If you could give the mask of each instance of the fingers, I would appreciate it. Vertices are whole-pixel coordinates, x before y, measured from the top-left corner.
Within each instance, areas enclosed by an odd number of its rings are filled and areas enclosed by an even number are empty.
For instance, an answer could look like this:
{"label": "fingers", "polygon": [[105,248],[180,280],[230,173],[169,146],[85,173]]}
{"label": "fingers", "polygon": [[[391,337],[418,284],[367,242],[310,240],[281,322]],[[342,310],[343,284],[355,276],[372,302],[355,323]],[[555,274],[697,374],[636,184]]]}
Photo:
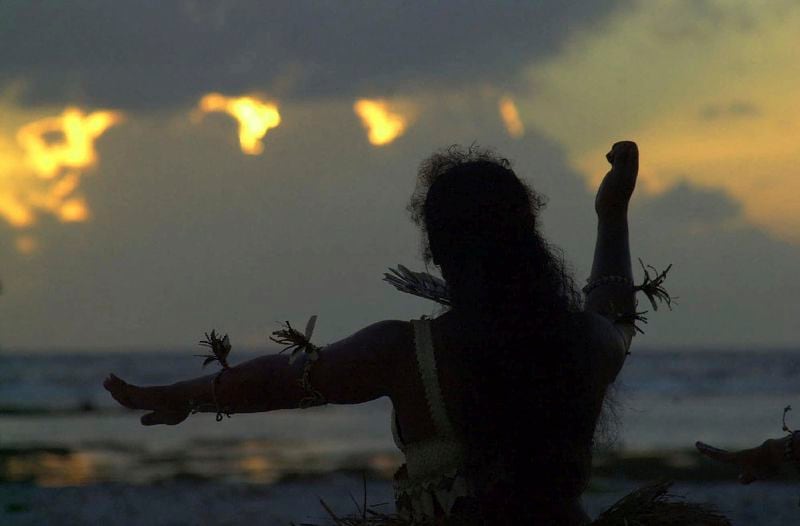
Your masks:
{"label": "fingers", "polygon": [[699,441],[695,445],[700,453],[707,457],[717,461],[729,464],[738,464],[740,455],[741,454],[717,448]]}
{"label": "fingers", "polygon": [[156,412],[152,412],[144,415],[140,418],[141,425],[148,426],[163,424],[160,414]]}
{"label": "fingers", "polygon": [[766,477],[765,473],[757,474],[756,472],[761,471],[754,466],[752,458],[755,449],[732,452],[717,448],[698,441],[696,447],[701,454],[714,460],[729,464],[740,466],[743,470],[738,476],[738,480],[741,484],[746,485]]}
{"label": "fingers", "polygon": [[154,409],[158,406],[154,397],[154,388],[146,387],[141,387],[127,383],[112,373],[106,379],[103,384],[117,402],[126,407],[132,409]]}
{"label": "fingers", "polygon": [[622,141],[614,143],[611,149],[606,155],[606,159],[613,165],[620,161],[623,162],[638,159],[638,147],[636,143],[632,141]]}
{"label": "fingers", "polygon": [[754,474],[750,472],[742,472],[738,477],[739,482],[743,485],[748,485],[757,480],[759,478]]}
{"label": "fingers", "polygon": [[[104,388],[109,391],[113,398],[122,405],[131,409],[147,409],[152,410],[165,406],[159,400],[160,387],[154,387],[144,388],[129,384],[115,375],[111,373],[103,383]],[[142,425],[149,426],[162,424],[169,425],[177,425],[188,417],[189,411],[166,409],[153,411],[142,416],[140,420]]]}
{"label": "fingers", "polygon": [[167,425],[177,425],[187,418],[187,413],[169,412],[154,412],[156,411],[149,413],[142,416],[140,420],[142,425],[147,426],[158,425],[162,424]]}
{"label": "fingers", "polygon": [[116,376],[112,373],[107,377],[103,383],[104,388],[109,391],[112,396],[117,402],[126,407],[134,409],[136,408],[130,396],[128,388],[128,384]]}

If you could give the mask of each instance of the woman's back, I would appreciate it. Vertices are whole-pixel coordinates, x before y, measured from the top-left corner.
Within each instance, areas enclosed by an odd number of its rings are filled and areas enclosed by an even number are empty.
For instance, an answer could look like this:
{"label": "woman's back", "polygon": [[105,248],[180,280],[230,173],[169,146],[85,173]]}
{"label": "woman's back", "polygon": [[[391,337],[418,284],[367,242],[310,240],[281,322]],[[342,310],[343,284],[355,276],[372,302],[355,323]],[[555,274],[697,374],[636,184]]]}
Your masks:
{"label": "woman's back", "polygon": [[[403,375],[402,389],[392,398],[396,408],[395,425],[398,444],[406,455],[408,465],[402,470],[396,486],[398,490],[398,507],[408,516],[430,513],[441,516],[462,511],[474,518],[481,499],[488,498],[495,500],[524,498],[529,511],[542,510],[542,515],[553,518],[556,513],[559,524],[583,524],[588,520],[577,502],[587,482],[591,463],[591,436],[583,440],[568,440],[569,430],[561,430],[560,435],[564,437],[559,456],[560,468],[554,479],[541,480],[535,466],[548,460],[531,458],[527,468],[531,470],[520,486],[518,477],[512,477],[516,485],[514,493],[504,489],[501,494],[484,495],[508,486],[499,472],[488,487],[482,481],[485,477],[475,477],[474,466],[484,464],[481,470],[487,467],[484,459],[477,462],[469,458],[472,449],[466,436],[478,426],[489,426],[510,434],[514,430],[535,428],[537,424],[537,411],[517,411],[513,420],[498,419],[490,422],[476,422],[463,402],[475,387],[463,377],[463,352],[462,321],[452,311],[434,320],[416,320],[412,322],[412,334],[404,358],[399,360],[398,373]],[[504,472],[517,470],[519,460],[517,447],[507,451],[499,450],[492,460],[496,469]],[[586,378],[589,383],[600,385],[592,400],[584,399],[582,404],[595,408],[594,421],[601,407],[605,385],[602,378]],[[591,345],[595,332],[589,331],[583,334],[582,350],[588,363],[596,361],[591,354],[604,346]],[[549,491],[552,487],[561,488],[556,503]],[[505,502],[502,507],[507,508],[513,503]],[[541,430],[546,434],[559,430]],[[558,400],[550,400],[550,404],[558,404]]]}
{"label": "woman's back", "polygon": [[[419,374],[413,327],[409,323],[407,337],[403,343],[402,350],[395,365],[397,378],[404,378],[398,385],[397,393],[392,397],[405,443],[411,443],[427,439],[436,433],[436,427],[429,413],[423,382]],[[431,334],[437,369],[438,382],[441,388],[447,413],[457,431],[462,434],[469,427],[470,422],[459,403],[472,388],[459,373],[460,348],[459,343],[461,339],[458,333],[459,324],[452,320],[455,314],[451,311],[431,320]],[[603,340],[608,336],[602,333],[602,329],[589,327],[583,335],[587,362],[601,362],[607,357],[604,353],[608,345]],[[607,385],[612,381],[606,368],[594,367],[589,372],[597,375],[597,384],[602,387],[597,394],[597,402],[601,402]],[[587,313],[577,313],[576,317],[587,318],[593,315]],[[520,415],[520,419],[528,418],[534,415]],[[603,322],[594,321],[595,326]],[[530,345],[535,347],[535,342]]]}

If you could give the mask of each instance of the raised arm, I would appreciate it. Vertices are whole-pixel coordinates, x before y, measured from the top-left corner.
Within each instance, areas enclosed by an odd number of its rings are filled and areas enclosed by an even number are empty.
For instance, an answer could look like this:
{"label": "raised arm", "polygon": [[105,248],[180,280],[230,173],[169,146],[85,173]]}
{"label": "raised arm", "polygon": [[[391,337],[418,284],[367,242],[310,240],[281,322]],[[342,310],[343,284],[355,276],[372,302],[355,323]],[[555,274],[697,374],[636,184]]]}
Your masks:
{"label": "raised arm", "polygon": [[586,289],[586,311],[600,316],[606,320],[593,320],[593,332],[598,335],[603,345],[608,347],[613,378],[620,369],[635,330],[631,320],[620,319],[620,315],[634,314],[636,306],[635,293],[633,287],[627,214],[629,202],[634,190],[638,171],[638,148],[634,142],[616,142],[606,157],[612,166],[600,185],[596,198],[595,205],[598,218],[597,237],[591,274]]}
{"label": "raised arm", "polygon": [[[181,423],[190,413],[193,406],[205,412],[215,412],[219,409],[231,413],[259,412],[300,407],[302,401],[310,395],[300,384],[306,360],[305,355],[290,365],[287,355],[266,355],[227,369],[214,385],[214,374],[165,386],[140,387],[127,383],[112,374],[103,384],[118,402],[126,407],[151,411],[140,419],[144,425]],[[320,353],[320,357],[311,367],[309,377],[310,385],[330,403],[343,404],[361,403],[391,394],[395,363],[411,337],[410,324],[400,321],[382,321],[369,326],[342,340],[327,346]]]}

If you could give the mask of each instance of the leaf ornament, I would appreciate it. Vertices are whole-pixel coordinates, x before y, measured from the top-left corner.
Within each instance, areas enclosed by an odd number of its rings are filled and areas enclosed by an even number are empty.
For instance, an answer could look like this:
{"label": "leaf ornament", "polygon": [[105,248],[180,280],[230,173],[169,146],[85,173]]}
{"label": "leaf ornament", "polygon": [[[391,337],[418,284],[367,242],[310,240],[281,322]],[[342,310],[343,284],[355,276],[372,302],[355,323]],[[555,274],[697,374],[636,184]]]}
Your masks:
{"label": "leaf ornament", "polygon": [[[677,298],[673,298],[665,288],[664,283],[668,273],[672,267],[672,264],[668,265],[660,274],[653,266],[644,264],[642,260],[638,259],[644,273],[644,277],[641,284],[633,287],[634,293],[639,292],[643,292],[649,301],[654,311],[658,311],[658,303],[665,303],[670,310],[672,310],[672,305]],[[631,313],[616,313],[614,317],[615,322],[631,324],[637,333],[644,334],[644,331],[635,322],[640,322],[644,324],[648,324],[648,318],[646,315],[650,311],[636,311]],[[614,313],[614,305],[609,305],[609,311]],[[650,271],[654,274],[651,276]]]}
{"label": "leaf ornament", "polygon": [[198,344],[210,349],[211,354],[194,355],[206,358],[203,363],[203,367],[215,361],[219,363],[224,370],[229,368],[227,359],[232,347],[231,346],[229,336],[226,334],[223,336],[218,335],[214,329],[210,334],[205,332],[205,340],[201,340]]}
{"label": "leaf ornament", "polygon": [[[672,264],[668,265],[660,274],[652,265],[645,265],[641,259],[638,259],[644,273],[643,283],[634,287],[634,291],[641,291],[646,295],[652,306],[655,312],[658,308],[658,304],[656,300],[666,304],[670,311],[672,309],[672,304],[676,298],[672,298],[663,285],[666,279],[668,273],[672,267]],[[653,271],[654,275],[651,276],[649,270]]]}
{"label": "leaf ornament", "polygon": [[445,306],[451,306],[450,294],[446,283],[443,279],[436,277],[424,272],[418,272],[412,271],[402,265],[397,264],[397,268],[388,268],[389,272],[384,273],[383,280],[393,286],[400,291],[434,301]]}
{"label": "leaf ornament", "polygon": [[290,352],[289,363],[293,363],[297,358],[303,354],[307,355],[312,362],[318,360],[320,348],[310,342],[315,327],[317,316],[313,315],[309,320],[303,334],[292,326],[288,320],[283,324],[283,328],[272,332],[270,340],[283,346],[281,353],[288,351]]}
{"label": "leaf ornament", "polygon": [[303,355],[307,356],[308,360],[304,363],[302,375],[297,382],[307,395],[299,401],[299,408],[307,408],[326,404],[327,400],[323,394],[312,386],[311,379],[311,372],[314,365],[319,359],[319,354],[321,347],[315,345],[310,342],[316,324],[317,316],[313,314],[308,321],[303,334],[293,327],[287,320],[282,328],[273,332],[269,340],[284,346],[281,352],[290,351],[289,364],[295,363],[296,359]]}
{"label": "leaf ornament", "polygon": [[[213,400],[213,406],[216,410],[216,422],[222,421],[224,415],[230,418],[232,411],[228,408],[221,408],[218,402],[216,392],[218,384],[223,373],[230,369],[227,359],[232,348],[228,334],[222,335],[218,334],[214,329],[210,333],[205,333],[205,339],[200,341],[199,345],[210,349],[210,354],[195,355],[195,356],[204,357],[203,368],[209,364],[215,361],[219,363],[222,369],[216,374],[211,383],[211,393]],[[192,404],[192,413],[200,412],[205,406]]]}

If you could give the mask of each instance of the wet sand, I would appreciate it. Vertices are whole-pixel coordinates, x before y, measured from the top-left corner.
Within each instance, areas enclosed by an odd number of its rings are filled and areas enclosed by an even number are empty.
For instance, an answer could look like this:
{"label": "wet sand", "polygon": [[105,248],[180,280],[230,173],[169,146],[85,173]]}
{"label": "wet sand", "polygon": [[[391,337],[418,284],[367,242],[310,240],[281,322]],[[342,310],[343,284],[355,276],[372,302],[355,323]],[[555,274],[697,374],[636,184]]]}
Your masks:
{"label": "wet sand", "polygon": [[[158,484],[140,485],[108,483],[77,487],[46,488],[22,483],[0,485],[0,525],[42,525],[112,524],[116,526],[197,524],[232,525],[287,525],[291,522],[300,523],[331,524],[318,501],[321,497],[339,514],[351,513],[355,510],[354,497],[360,504],[363,490],[362,479],[352,474],[333,474],[314,478],[281,482],[271,485],[238,484],[204,481],[175,481]],[[743,486],[733,483],[711,482],[681,482],[673,486],[673,492],[693,501],[706,501],[715,504],[730,517],[735,525],[756,526],[784,526],[800,523],[800,484],[766,483]],[[634,487],[635,483],[607,480],[595,482],[584,498],[586,509],[593,517]],[[393,508],[390,482],[373,479],[367,485],[369,504],[389,503],[379,509],[388,511]]]}

